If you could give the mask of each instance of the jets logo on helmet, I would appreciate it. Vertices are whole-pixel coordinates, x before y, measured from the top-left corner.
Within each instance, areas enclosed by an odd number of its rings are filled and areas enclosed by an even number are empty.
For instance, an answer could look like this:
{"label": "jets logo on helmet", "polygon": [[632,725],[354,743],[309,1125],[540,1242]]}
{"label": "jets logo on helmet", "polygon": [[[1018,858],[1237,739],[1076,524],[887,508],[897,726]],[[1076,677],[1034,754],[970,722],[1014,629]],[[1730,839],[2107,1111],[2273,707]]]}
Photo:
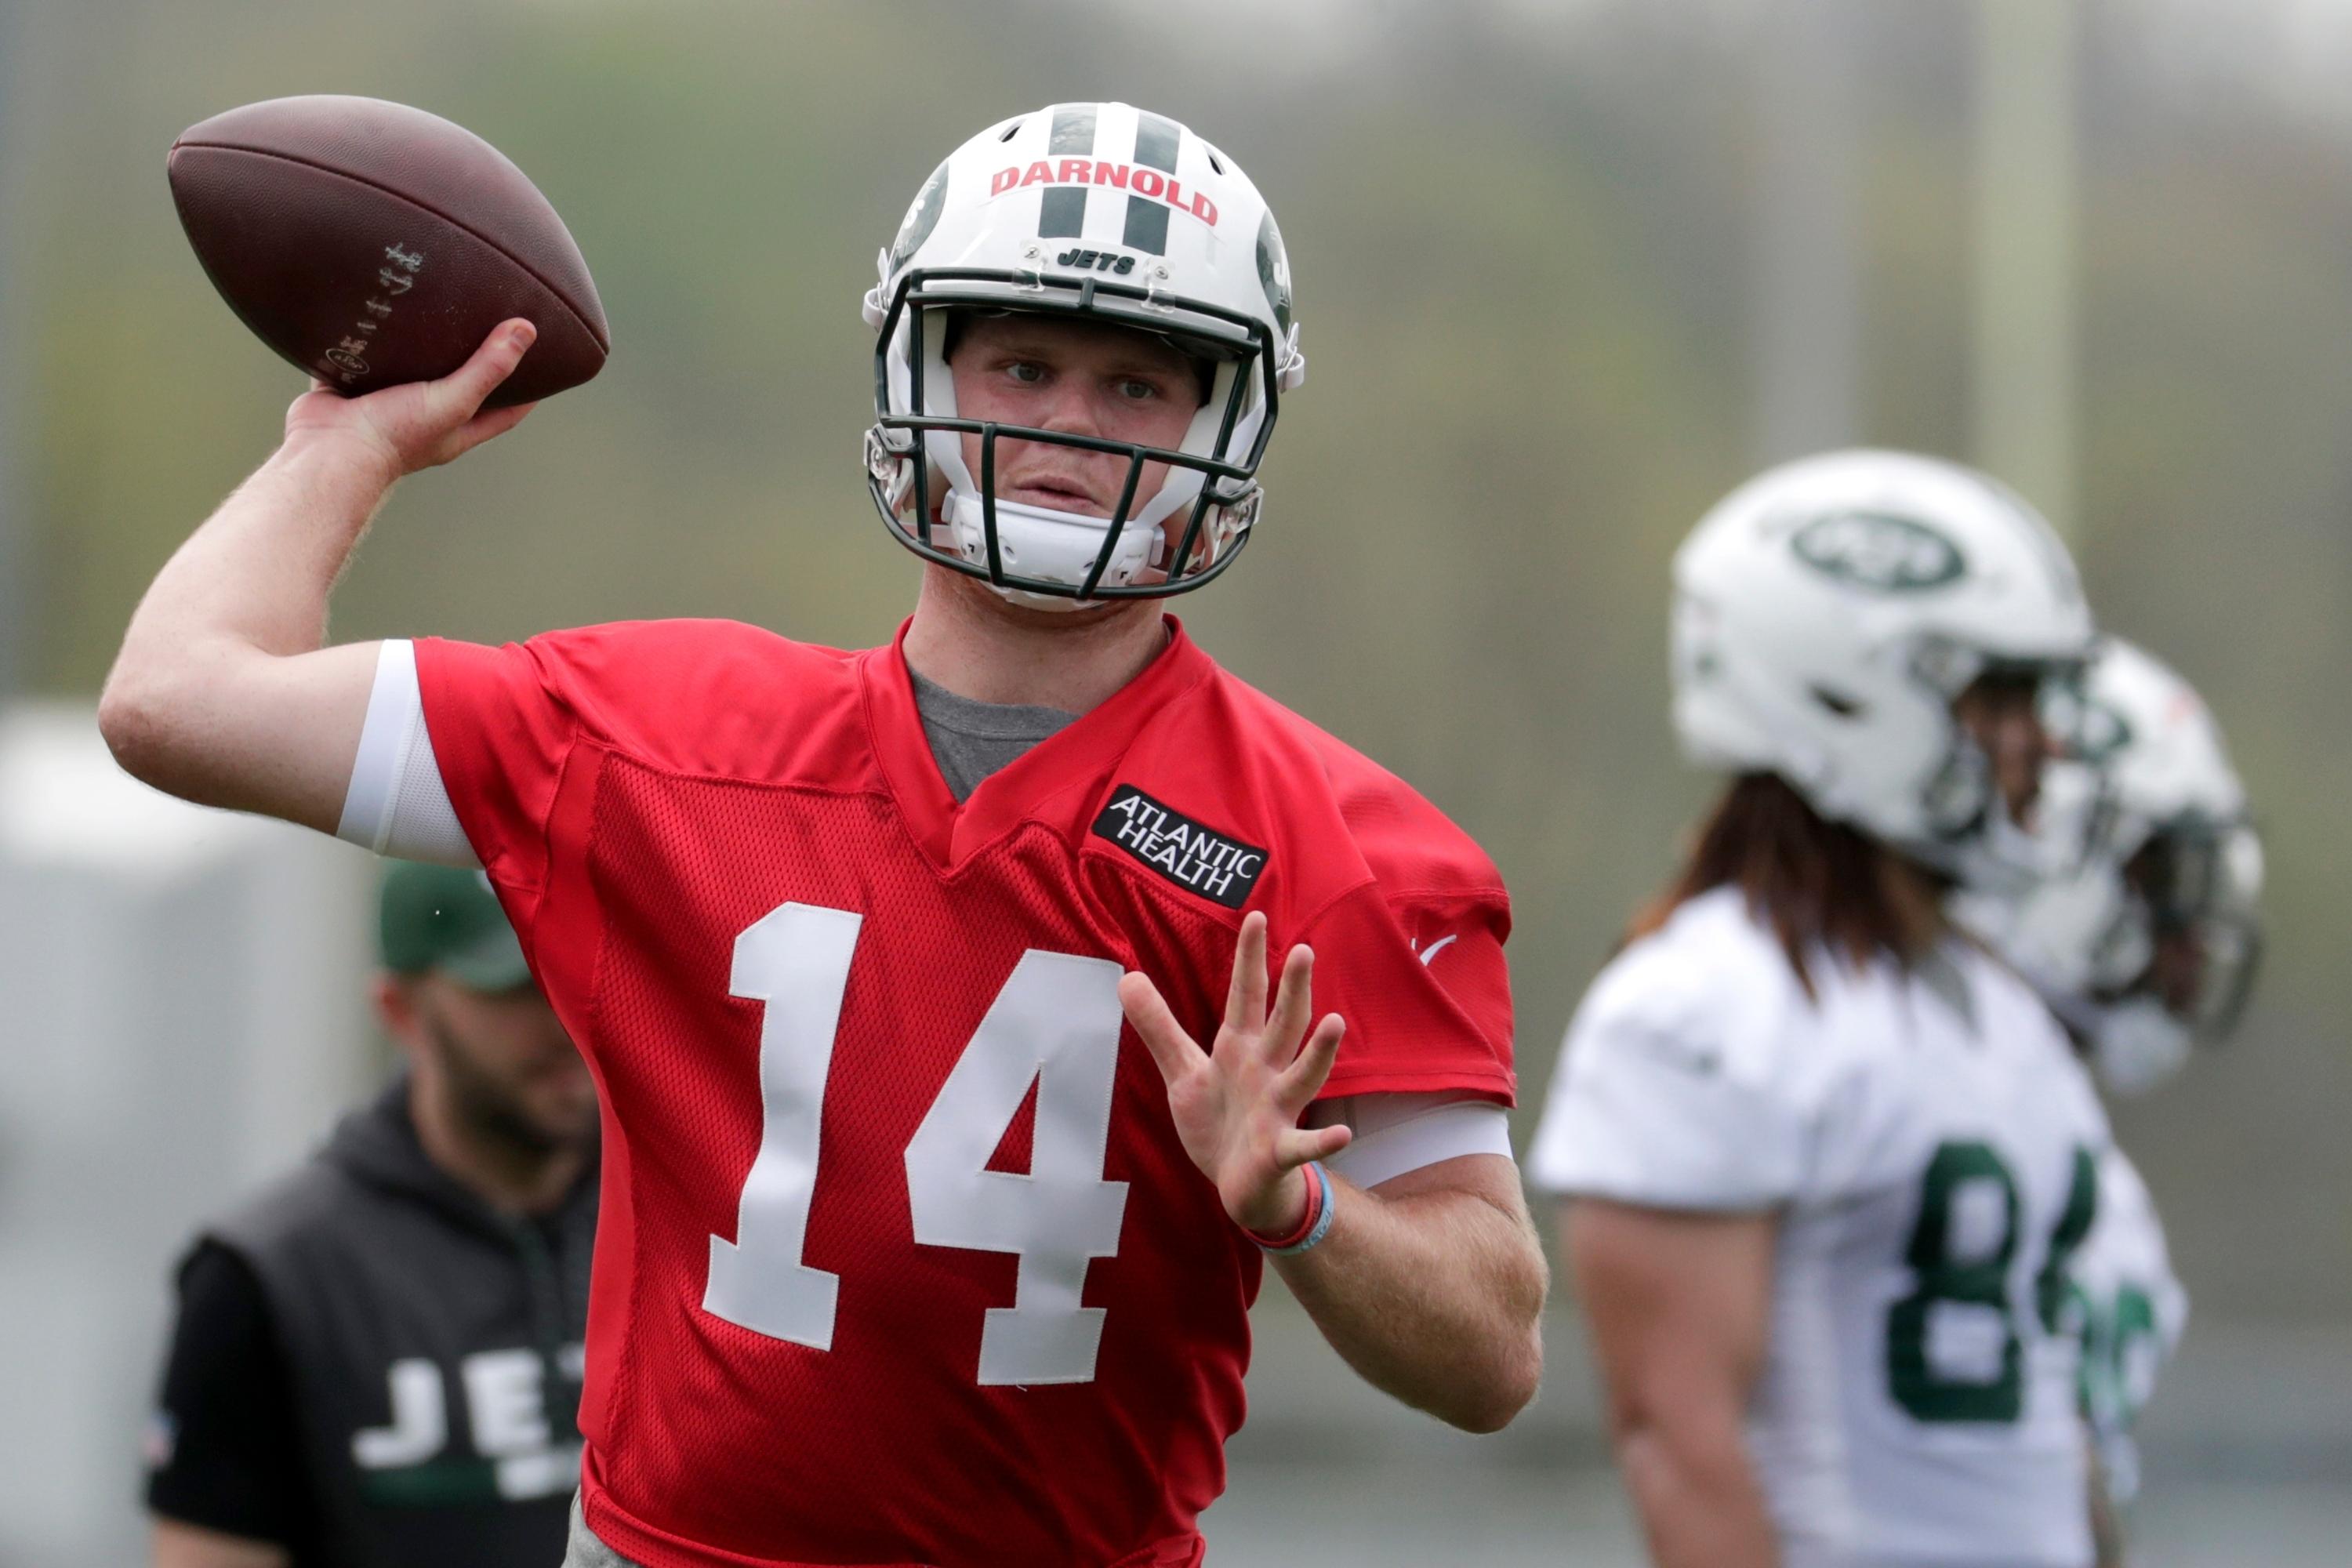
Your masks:
{"label": "jets logo on helmet", "polygon": [[[876,332],[876,418],[865,439],[869,490],[891,535],[923,558],[982,579],[1015,601],[1047,608],[1188,591],[1226,569],[1244,544],[1263,509],[1257,475],[1284,394],[1304,382],[1286,255],[1272,214],[1248,177],[1224,154],[1174,121],[1119,102],[1056,105],[992,126],[950,154],[916,195],[863,306]],[[1076,317],[1160,336],[1211,370],[1202,405],[1174,448],[960,418],[945,356],[951,314],[961,310]],[[1002,499],[992,493],[997,443],[1007,440],[1066,446],[1125,458],[1129,479],[1112,516],[1100,517]],[[1154,492],[1141,493],[1146,466],[1159,464],[1168,475]],[[979,437],[979,474],[964,460],[964,437]]]}
{"label": "jets logo on helmet", "polygon": [[902,266],[929,237],[936,226],[943,206],[950,165],[944,161],[927,181],[910,207],[890,250],[886,266],[892,268]]}
{"label": "jets logo on helmet", "polygon": [[1778,773],[1826,818],[1848,823],[1965,883],[2016,883],[2039,872],[2046,847],[2009,818],[1986,757],[1952,710],[1953,700],[1978,677],[1996,670],[2041,675],[2053,689],[2077,671],[2090,649],[2093,627],[2068,556],[2046,522],[2018,497],[1982,475],[1946,462],[1889,451],[1846,451],[1803,459],[1768,471],[1733,492],[1703,520],[1676,556],[1674,667],[1675,725],[1687,754],[1705,766]]}
{"label": "jets logo on helmet", "polygon": [[1286,334],[1291,333],[1291,287],[1289,265],[1282,238],[1269,211],[1262,222],[1257,240],[1256,256],[1260,281],[1278,327]]}
{"label": "jets logo on helmet", "polygon": [[1823,573],[1863,587],[1889,594],[1937,587],[1961,575],[1967,567],[1958,546],[1933,527],[1912,519],[1884,513],[1858,511],[1815,518],[1792,534],[1791,544],[1799,557]]}

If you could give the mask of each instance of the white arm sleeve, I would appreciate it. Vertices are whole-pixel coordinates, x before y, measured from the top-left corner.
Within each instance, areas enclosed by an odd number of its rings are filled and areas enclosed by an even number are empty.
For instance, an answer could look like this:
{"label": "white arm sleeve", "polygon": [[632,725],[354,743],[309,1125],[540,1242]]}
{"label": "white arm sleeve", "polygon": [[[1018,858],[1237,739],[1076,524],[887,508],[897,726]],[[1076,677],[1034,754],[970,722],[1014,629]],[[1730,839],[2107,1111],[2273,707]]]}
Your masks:
{"label": "white arm sleeve", "polygon": [[1458,1156],[1488,1152],[1511,1158],[1507,1112],[1494,1102],[1458,1092],[1389,1093],[1338,1097],[1315,1102],[1302,1120],[1306,1126],[1349,1125],[1356,1135],[1348,1146],[1324,1163],[1330,1170],[1367,1190],[1395,1177]]}
{"label": "white arm sleeve", "polygon": [[337,837],[389,857],[469,868],[480,863],[466,836],[442,779],[425,723],[412,642],[388,639],[382,644],[376,673]]}

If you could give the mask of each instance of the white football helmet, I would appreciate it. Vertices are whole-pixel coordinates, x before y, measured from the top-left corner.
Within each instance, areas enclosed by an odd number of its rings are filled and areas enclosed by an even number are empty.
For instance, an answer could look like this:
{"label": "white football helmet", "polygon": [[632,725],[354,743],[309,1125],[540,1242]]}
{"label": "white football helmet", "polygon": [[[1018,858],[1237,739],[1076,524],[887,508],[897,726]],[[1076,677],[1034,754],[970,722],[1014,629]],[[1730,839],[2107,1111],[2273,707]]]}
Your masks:
{"label": "white football helmet", "polygon": [[2046,521],[2016,494],[1984,475],[1949,463],[1891,451],[1849,450],[1789,462],[1748,481],[1709,511],[1676,554],[1673,637],[1675,721],[1686,754],[1705,767],[1779,774],[1827,819],[1846,823],[1968,886],[2021,883],[2039,869],[2042,845],[2008,817],[1988,759],[1953,712],[1953,701],[1979,676],[1999,671],[2073,678],[2091,648],[2093,626],[2069,553]]}
{"label": "white football helmet", "polygon": [[2104,640],[2084,684],[2078,755],[2053,766],[2046,786],[2051,806],[2045,830],[2090,846],[2081,864],[2012,898],[1956,900],[1955,911],[2032,979],[2087,1047],[2103,1080],[2119,1092],[2138,1092],[2163,1081],[2185,1064],[2196,1041],[2219,1039],[2233,1027],[2251,992],[2261,948],[2258,905],[2263,872],[2263,848],[2216,723],[2189,683],[2156,658],[2119,638]]}
{"label": "white football helmet", "polygon": [[[864,299],[864,317],[877,331],[876,419],[865,440],[869,489],[891,533],[920,556],[987,581],[1007,597],[1039,607],[1074,609],[1082,602],[1175,594],[1199,585],[1232,563],[1261,510],[1257,474],[1283,393],[1304,382],[1286,255],[1274,218],[1254,184],[1227,155],[1174,121],[1118,102],[1055,105],[992,125],[952,153],[923,185],[879,263],[880,281]],[[950,314],[957,310],[1070,314],[1160,334],[1215,368],[1208,398],[1176,451],[960,418],[945,355]],[[992,490],[995,443],[1004,438],[1121,453],[1130,463],[1125,495],[1110,519],[998,500]],[[1136,494],[1147,461],[1171,465],[1156,494]],[[982,437],[982,471],[976,479],[962,458],[965,433]]]}

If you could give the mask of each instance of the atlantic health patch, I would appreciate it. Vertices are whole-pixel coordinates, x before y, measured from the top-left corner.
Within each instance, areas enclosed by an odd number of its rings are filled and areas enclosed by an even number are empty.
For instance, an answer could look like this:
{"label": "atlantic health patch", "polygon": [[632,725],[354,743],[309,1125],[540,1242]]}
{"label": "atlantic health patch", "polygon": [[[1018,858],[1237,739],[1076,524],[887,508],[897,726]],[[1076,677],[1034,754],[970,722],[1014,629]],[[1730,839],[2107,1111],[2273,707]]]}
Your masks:
{"label": "atlantic health patch", "polygon": [[1241,909],[1266,865],[1267,852],[1204,826],[1160,803],[1133,785],[1119,785],[1093,825],[1093,833],[1118,847],[1139,863],[1183,889],[1230,909]]}

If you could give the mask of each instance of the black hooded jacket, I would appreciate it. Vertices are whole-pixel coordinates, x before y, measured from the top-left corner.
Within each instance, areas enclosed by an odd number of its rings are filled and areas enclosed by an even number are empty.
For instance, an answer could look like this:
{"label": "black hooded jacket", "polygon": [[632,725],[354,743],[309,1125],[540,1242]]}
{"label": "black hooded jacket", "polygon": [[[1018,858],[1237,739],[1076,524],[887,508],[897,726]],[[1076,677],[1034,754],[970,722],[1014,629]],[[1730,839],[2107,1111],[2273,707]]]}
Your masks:
{"label": "black hooded jacket", "polygon": [[202,1234],[178,1269],[181,1305],[150,1450],[149,1507],[166,1518],[286,1545],[297,1568],[454,1567],[560,1561],[581,1450],[576,1426],[596,1194],[592,1168],[554,1214],[528,1220],[498,1213],[428,1161],[413,1127],[404,1078],[339,1125],[324,1150]]}

